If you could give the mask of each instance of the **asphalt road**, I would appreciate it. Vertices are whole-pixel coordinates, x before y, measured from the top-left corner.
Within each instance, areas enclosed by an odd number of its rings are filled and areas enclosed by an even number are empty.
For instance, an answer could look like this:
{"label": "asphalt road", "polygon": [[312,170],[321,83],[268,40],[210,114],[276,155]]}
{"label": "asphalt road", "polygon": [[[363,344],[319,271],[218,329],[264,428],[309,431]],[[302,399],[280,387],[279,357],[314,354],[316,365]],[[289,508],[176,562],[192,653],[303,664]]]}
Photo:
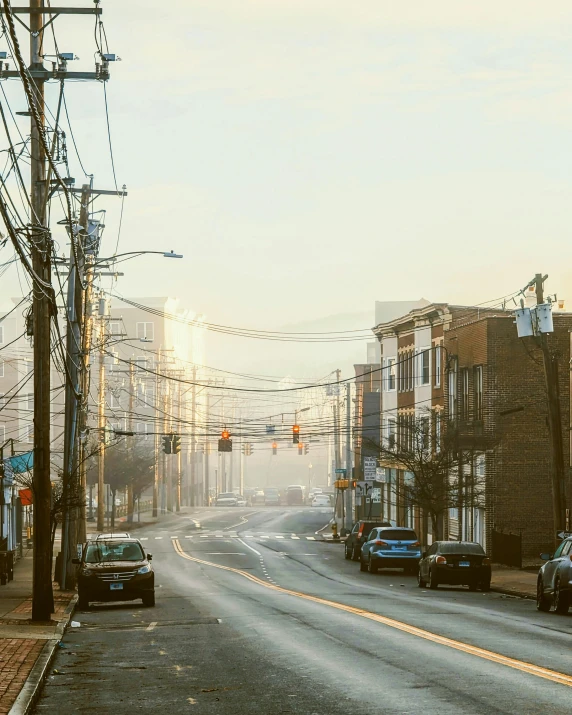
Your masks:
{"label": "asphalt road", "polygon": [[149,713],[244,714],[363,715],[402,713],[476,714],[493,713],[572,713],[572,616],[537,613],[533,601],[451,587],[432,591],[418,589],[415,579],[400,572],[360,573],[358,564],[344,559],[342,546],[323,542],[316,532],[328,522],[328,511],[308,508],[191,509],[136,532],[152,555],[158,584],[156,608],[144,608],[137,603],[95,606],[85,612],[75,612],[81,627],[68,630],[35,713]]}

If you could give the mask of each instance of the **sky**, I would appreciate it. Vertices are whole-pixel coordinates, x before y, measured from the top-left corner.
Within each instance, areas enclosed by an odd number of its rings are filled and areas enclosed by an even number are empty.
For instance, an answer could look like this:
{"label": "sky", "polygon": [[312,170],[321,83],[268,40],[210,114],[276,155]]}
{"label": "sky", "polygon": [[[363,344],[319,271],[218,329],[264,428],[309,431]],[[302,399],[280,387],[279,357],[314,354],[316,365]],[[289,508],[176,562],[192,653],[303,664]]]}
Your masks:
{"label": "sky", "polygon": [[[373,315],[374,300],[428,299],[458,303],[478,303],[515,292],[538,271],[549,274],[548,290],[570,300],[572,245],[570,237],[572,90],[572,5],[561,0],[461,3],[453,0],[393,2],[385,0],[172,0],[164,4],[149,0],[102,1],[109,48],[123,60],[112,65],[107,91],[117,185],[127,185],[119,250],[174,250],[186,256],[181,262],[146,256],[125,264],[125,274],[114,288],[123,295],[173,295],[215,323],[268,330],[337,314]],[[67,83],[66,94],[74,135],[87,173],[95,173],[95,186],[113,188],[102,87],[98,82]],[[94,46],[92,20],[60,16],[55,22],[60,49],[80,56],[70,69],[91,69]],[[279,359],[281,347],[230,342],[212,358],[220,366],[237,343],[242,367]],[[98,204],[107,211],[104,251],[114,253],[121,200],[109,196]],[[2,277],[2,297],[21,294],[14,269]],[[316,362],[311,346],[300,346],[295,366]],[[70,160],[79,187],[83,177],[68,136]],[[19,107],[17,82],[6,89],[14,111]],[[87,0],[59,3],[91,7]],[[54,87],[47,90],[54,110]]]}

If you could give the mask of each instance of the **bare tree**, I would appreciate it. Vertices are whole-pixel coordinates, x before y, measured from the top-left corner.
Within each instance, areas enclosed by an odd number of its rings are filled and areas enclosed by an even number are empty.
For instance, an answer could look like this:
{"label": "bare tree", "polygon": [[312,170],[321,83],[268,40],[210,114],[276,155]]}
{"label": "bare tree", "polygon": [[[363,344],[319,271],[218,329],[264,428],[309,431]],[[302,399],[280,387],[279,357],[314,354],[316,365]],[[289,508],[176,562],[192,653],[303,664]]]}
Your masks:
{"label": "bare tree", "polygon": [[435,415],[427,411],[420,414],[401,417],[395,424],[395,431],[388,431],[379,443],[369,438],[363,440],[370,452],[375,452],[382,465],[404,471],[407,475],[401,482],[393,485],[394,494],[404,503],[420,508],[431,521],[433,538],[437,540],[443,537],[443,517],[448,508],[458,508],[460,514],[469,501],[471,507],[482,506],[484,502],[484,482],[475,472],[475,448],[461,448],[458,429],[452,424],[442,424],[440,429],[436,427]]}

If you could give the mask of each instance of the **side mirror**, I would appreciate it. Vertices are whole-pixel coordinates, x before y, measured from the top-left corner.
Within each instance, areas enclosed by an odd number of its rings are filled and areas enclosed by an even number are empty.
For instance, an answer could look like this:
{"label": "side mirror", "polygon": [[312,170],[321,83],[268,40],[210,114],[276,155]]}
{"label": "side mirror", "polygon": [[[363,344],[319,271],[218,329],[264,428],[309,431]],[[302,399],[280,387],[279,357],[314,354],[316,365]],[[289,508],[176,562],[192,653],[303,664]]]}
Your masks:
{"label": "side mirror", "polygon": [[548,561],[552,559],[553,557],[553,555],[549,553],[541,553],[540,556],[541,559],[545,561]]}
{"label": "side mirror", "polygon": [[422,558],[426,558],[427,556],[427,551],[423,551],[422,554]]}
{"label": "side mirror", "polygon": [[81,561],[80,560],[79,558],[72,558],[72,564],[77,565],[79,565]]}
{"label": "side mirror", "polygon": [[147,560],[151,561],[153,557],[152,558],[152,554],[147,554]]}

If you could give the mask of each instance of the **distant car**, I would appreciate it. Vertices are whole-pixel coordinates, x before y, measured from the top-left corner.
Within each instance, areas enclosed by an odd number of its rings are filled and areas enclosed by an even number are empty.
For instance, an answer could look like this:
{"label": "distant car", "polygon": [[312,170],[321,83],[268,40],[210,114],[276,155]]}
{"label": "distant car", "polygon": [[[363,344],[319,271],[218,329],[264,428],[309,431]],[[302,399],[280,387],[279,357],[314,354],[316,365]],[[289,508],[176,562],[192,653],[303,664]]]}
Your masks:
{"label": "distant car", "polygon": [[304,491],[302,487],[298,485],[290,485],[287,489],[287,501],[288,505],[304,505]]}
{"label": "distant car", "polygon": [[540,568],[537,581],[537,610],[542,611],[549,611],[553,606],[555,613],[566,614],[572,602],[572,537],[565,539],[558,547],[554,554],[544,553],[539,556],[547,562]]}
{"label": "distant car", "polygon": [[264,501],[265,505],[272,506],[279,506],[281,502],[280,494],[278,488],[264,488]]}
{"label": "distant car", "polygon": [[440,584],[457,585],[467,585],[471,591],[479,588],[484,591],[490,591],[491,573],[490,562],[482,546],[475,542],[437,541],[433,543],[423,555],[418,568],[418,586],[423,589],[428,583],[430,589],[436,589]]}
{"label": "distant car", "polygon": [[247,505],[247,501],[245,497],[243,495],[237,494],[236,496],[237,502],[237,506],[240,507],[246,507]]}
{"label": "distant car", "polygon": [[362,545],[366,542],[369,535],[373,528],[378,527],[392,527],[391,523],[387,521],[360,520],[355,523],[350,534],[346,537],[345,546],[345,559],[359,560]]}
{"label": "distant car", "polygon": [[251,505],[262,504],[266,503],[265,502],[265,495],[263,490],[255,490],[255,491],[251,498]]}
{"label": "distant car", "polygon": [[313,507],[327,507],[331,506],[330,500],[328,496],[320,494],[316,494],[312,500],[311,505]]}
{"label": "distant car", "polygon": [[371,531],[361,549],[360,560],[360,570],[375,573],[381,568],[403,568],[406,573],[416,573],[421,555],[421,545],[414,530],[409,528],[401,527],[376,527]]}
{"label": "distant car", "polygon": [[215,502],[215,506],[220,507],[224,506],[229,507],[236,507],[238,504],[238,500],[236,494],[232,493],[219,493],[217,497]]}
{"label": "distant car", "polygon": [[115,532],[113,533],[102,533],[97,535],[96,539],[98,540],[103,539],[101,540],[119,539],[130,538],[130,534],[126,532]]}
{"label": "distant car", "polygon": [[94,540],[88,540],[84,545],[81,558],[73,558],[73,563],[78,565],[78,605],[80,609],[89,609],[90,602],[127,601],[141,598],[145,606],[155,606],[154,579],[154,572],[150,563],[152,556],[145,553],[141,543],[135,538],[116,538],[116,534],[111,539],[98,538]]}

